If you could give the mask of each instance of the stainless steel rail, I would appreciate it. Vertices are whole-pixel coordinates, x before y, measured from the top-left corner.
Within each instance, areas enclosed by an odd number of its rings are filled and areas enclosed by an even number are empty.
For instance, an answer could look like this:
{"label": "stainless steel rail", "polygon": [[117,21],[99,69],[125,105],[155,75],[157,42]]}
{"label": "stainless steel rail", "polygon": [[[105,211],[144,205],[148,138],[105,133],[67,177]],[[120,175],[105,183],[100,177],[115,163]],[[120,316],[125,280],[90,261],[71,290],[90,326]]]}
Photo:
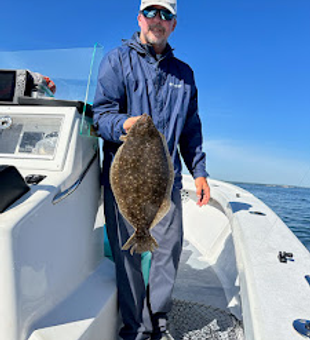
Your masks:
{"label": "stainless steel rail", "polygon": [[92,158],[87,166],[75,183],[68,188],[55,195],[55,196],[52,202],[54,205],[60,202],[66,198],[74,192],[75,192],[82,182],[85,176],[96,159],[97,159],[98,153],[96,153]]}

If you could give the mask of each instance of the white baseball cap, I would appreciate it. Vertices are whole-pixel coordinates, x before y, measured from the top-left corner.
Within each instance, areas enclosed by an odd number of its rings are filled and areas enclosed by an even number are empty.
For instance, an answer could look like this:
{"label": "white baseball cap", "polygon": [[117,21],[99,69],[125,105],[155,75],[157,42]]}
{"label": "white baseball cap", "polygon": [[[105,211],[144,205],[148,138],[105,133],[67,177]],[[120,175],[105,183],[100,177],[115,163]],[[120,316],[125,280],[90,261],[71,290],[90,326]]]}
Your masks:
{"label": "white baseball cap", "polygon": [[172,14],[176,15],[177,13],[177,0],[159,0],[155,1],[149,0],[142,0],[141,2],[140,11],[144,10],[146,8],[151,6],[158,5],[164,7],[169,10]]}

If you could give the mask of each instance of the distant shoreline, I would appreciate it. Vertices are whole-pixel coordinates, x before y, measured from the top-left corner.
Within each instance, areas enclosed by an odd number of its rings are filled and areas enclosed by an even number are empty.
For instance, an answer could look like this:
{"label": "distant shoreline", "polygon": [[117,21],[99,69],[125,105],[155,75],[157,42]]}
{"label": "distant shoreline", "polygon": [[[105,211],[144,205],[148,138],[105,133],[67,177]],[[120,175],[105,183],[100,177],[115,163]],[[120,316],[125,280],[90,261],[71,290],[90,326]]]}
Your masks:
{"label": "distant shoreline", "polygon": [[294,185],[276,184],[271,184],[259,183],[251,182],[233,181],[226,181],[226,182],[237,185],[240,184],[251,185],[255,185],[267,187],[271,187],[286,188],[307,189],[310,189],[310,187],[306,187]]}
{"label": "distant shoreline", "polygon": [[[210,175],[210,179],[218,180],[236,185],[240,184],[251,185],[257,185],[267,187],[289,188],[291,189],[295,188],[296,189],[310,189],[310,186],[291,185],[287,184],[279,184],[261,183],[251,182],[235,181],[227,180],[219,178],[211,177]],[[183,172],[182,174],[186,175],[190,175],[190,173],[188,172]]]}

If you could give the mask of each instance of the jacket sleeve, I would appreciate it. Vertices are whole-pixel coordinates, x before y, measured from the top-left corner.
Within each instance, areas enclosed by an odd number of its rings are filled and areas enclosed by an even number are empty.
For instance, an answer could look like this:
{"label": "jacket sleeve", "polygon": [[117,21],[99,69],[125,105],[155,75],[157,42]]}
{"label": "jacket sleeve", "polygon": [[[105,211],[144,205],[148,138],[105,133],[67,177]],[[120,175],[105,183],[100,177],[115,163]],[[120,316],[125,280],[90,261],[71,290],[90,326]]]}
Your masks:
{"label": "jacket sleeve", "polygon": [[118,55],[117,50],[114,50],[103,58],[99,69],[97,85],[93,106],[93,117],[94,125],[99,135],[105,140],[117,143],[121,143],[119,139],[121,135],[126,133],[123,128],[123,124],[129,116],[126,112],[127,108],[126,92],[121,64]]}
{"label": "jacket sleeve", "polygon": [[191,174],[195,179],[199,177],[208,177],[209,175],[206,171],[206,154],[202,150],[203,141],[202,134],[202,127],[200,118],[198,114],[197,89],[194,82],[192,88],[190,102],[186,120],[180,138],[180,151],[186,165],[188,169]]}

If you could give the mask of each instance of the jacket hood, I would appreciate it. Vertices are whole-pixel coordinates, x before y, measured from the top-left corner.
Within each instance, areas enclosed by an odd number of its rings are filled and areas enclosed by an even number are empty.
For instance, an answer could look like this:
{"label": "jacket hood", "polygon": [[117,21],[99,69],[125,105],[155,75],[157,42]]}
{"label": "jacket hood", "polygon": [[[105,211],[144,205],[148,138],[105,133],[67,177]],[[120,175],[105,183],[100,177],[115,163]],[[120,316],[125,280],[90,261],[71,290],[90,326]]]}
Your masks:
{"label": "jacket hood", "polygon": [[[140,38],[140,32],[135,32],[131,38],[127,40],[123,40],[123,44],[128,46],[133,49],[134,49],[139,53],[148,55],[156,59],[156,54],[151,44],[142,44]],[[169,44],[167,43],[166,49],[162,55],[162,59],[163,58],[173,57],[173,50]]]}

